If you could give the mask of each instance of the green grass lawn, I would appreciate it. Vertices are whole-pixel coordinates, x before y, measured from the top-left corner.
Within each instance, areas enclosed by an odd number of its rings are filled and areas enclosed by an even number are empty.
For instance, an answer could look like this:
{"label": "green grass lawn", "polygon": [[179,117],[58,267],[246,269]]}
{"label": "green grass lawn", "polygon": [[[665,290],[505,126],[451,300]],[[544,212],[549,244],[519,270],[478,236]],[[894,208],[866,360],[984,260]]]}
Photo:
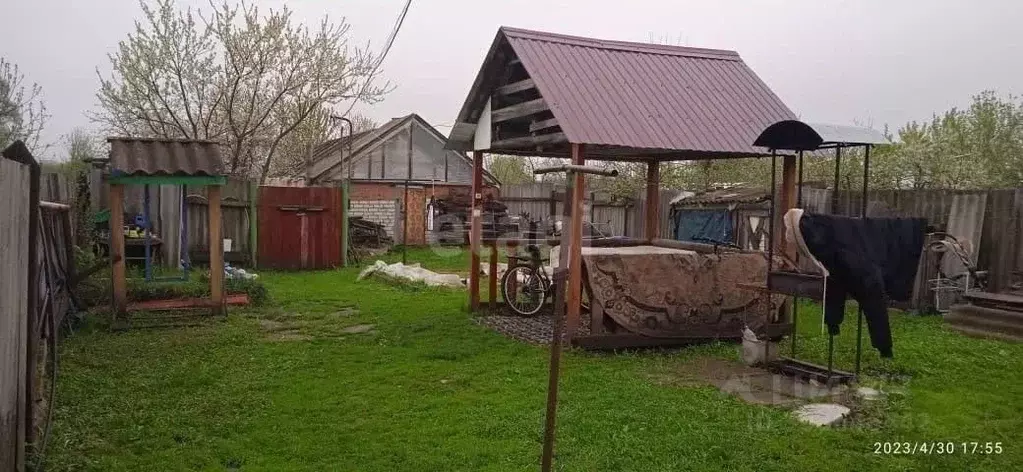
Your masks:
{"label": "green grass lawn", "polygon": [[[262,274],[272,296],[271,308],[232,311],[228,320],[199,327],[108,333],[97,321],[63,342],[54,429],[47,460],[49,470],[470,471],[538,471],[546,390],[547,350],[512,341],[475,324],[465,311],[465,292],[388,285],[375,281],[355,281],[357,269],[306,273]],[[865,350],[865,381],[893,392],[853,425],[827,430],[799,424],[784,409],[746,404],[711,387],[664,381],[692,360],[706,356],[737,358],[736,345],[717,344],[675,351],[600,355],[572,351],[564,356],[556,467],[566,471],[1023,470],[1023,345],[969,339],[942,329],[940,317],[893,317],[896,361],[883,363],[872,349]],[[874,455],[875,441],[1002,442],[1001,455]],[[807,305],[800,315],[801,356],[823,362],[826,347],[818,309]],[[417,249],[409,259],[437,269],[463,269],[464,255],[443,256]],[[847,321],[839,341],[838,366],[851,366],[856,323]],[[295,338],[276,339],[266,326],[285,322],[297,327]],[[343,334],[345,326],[374,324],[371,333]],[[342,308],[355,306],[360,312],[351,316]]]}

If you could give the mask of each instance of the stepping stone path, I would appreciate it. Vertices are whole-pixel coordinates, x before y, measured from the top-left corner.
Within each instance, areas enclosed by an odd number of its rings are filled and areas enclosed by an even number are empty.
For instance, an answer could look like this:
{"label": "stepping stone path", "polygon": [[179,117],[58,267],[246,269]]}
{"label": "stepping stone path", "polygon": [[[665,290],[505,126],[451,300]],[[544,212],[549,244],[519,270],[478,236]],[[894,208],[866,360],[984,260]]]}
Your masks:
{"label": "stepping stone path", "polygon": [[864,400],[869,401],[877,400],[881,397],[882,393],[878,390],[868,387],[859,387],[856,391],[857,395]]}
{"label": "stepping stone path", "polygon": [[366,333],[372,331],[375,327],[375,325],[369,324],[361,324],[348,327],[343,329],[342,332],[346,334],[357,334]]}
{"label": "stepping stone path", "polygon": [[850,409],[842,405],[834,404],[819,403],[805,405],[799,408],[794,412],[797,418],[802,421],[817,426],[830,426],[838,422],[850,413]]}
{"label": "stepping stone path", "polygon": [[345,307],[333,313],[332,315],[338,317],[347,317],[360,314],[359,310],[352,307]]}

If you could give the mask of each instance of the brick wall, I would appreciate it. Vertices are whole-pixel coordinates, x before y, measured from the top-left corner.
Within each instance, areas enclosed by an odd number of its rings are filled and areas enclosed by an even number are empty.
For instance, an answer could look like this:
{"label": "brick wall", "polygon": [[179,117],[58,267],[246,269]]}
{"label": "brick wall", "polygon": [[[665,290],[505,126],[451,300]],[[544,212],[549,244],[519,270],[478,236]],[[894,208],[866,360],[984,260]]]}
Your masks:
{"label": "brick wall", "polygon": [[[405,193],[404,184],[368,182],[354,182],[351,186],[351,216],[362,216],[366,219],[383,225],[389,236],[393,238],[396,244],[401,244],[404,234],[401,213],[404,207],[403,201]],[[471,190],[469,186],[432,186],[410,186],[408,212],[409,224],[408,245],[424,245],[429,242],[426,227],[426,201],[432,196],[436,198],[446,198],[453,193],[469,194]],[[499,199],[499,189],[492,187],[485,187],[482,193]]]}
{"label": "brick wall", "polygon": [[395,200],[352,200],[350,203],[350,216],[360,216],[369,221],[383,225],[384,229],[390,237],[397,239],[395,232],[398,227],[397,223],[398,215],[399,202]]}

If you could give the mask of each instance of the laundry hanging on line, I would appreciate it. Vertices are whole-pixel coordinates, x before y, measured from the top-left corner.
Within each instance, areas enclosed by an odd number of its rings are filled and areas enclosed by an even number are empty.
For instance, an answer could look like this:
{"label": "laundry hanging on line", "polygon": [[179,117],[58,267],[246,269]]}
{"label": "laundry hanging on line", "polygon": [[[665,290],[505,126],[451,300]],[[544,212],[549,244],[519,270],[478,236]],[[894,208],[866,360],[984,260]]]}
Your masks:
{"label": "laundry hanging on line", "polygon": [[892,338],[887,310],[889,301],[906,301],[911,297],[917,269],[925,238],[926,218],[855,218],[840,216],[813,214],[804,214],[799,220],[799,227],[802,238],[810,252],[830,273],[826,285],[824,318],[830,334],[837,335],[844,317],[845,299],[850,296],[858,302],[865,315],[872,345],[884,357],[893,357]]}

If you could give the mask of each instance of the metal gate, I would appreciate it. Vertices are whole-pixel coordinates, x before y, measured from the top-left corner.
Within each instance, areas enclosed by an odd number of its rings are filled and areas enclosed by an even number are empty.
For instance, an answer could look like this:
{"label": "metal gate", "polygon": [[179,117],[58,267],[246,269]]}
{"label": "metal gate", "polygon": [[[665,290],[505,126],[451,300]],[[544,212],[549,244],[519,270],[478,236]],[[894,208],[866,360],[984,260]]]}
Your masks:
{"label": "metal gate", "polygon": [[341,266],[340,240],[342,216],[341,189],[330,187],[260,187],[258,222],[258,259],[260,267],[295,270],[302,269],[322,269]]}

